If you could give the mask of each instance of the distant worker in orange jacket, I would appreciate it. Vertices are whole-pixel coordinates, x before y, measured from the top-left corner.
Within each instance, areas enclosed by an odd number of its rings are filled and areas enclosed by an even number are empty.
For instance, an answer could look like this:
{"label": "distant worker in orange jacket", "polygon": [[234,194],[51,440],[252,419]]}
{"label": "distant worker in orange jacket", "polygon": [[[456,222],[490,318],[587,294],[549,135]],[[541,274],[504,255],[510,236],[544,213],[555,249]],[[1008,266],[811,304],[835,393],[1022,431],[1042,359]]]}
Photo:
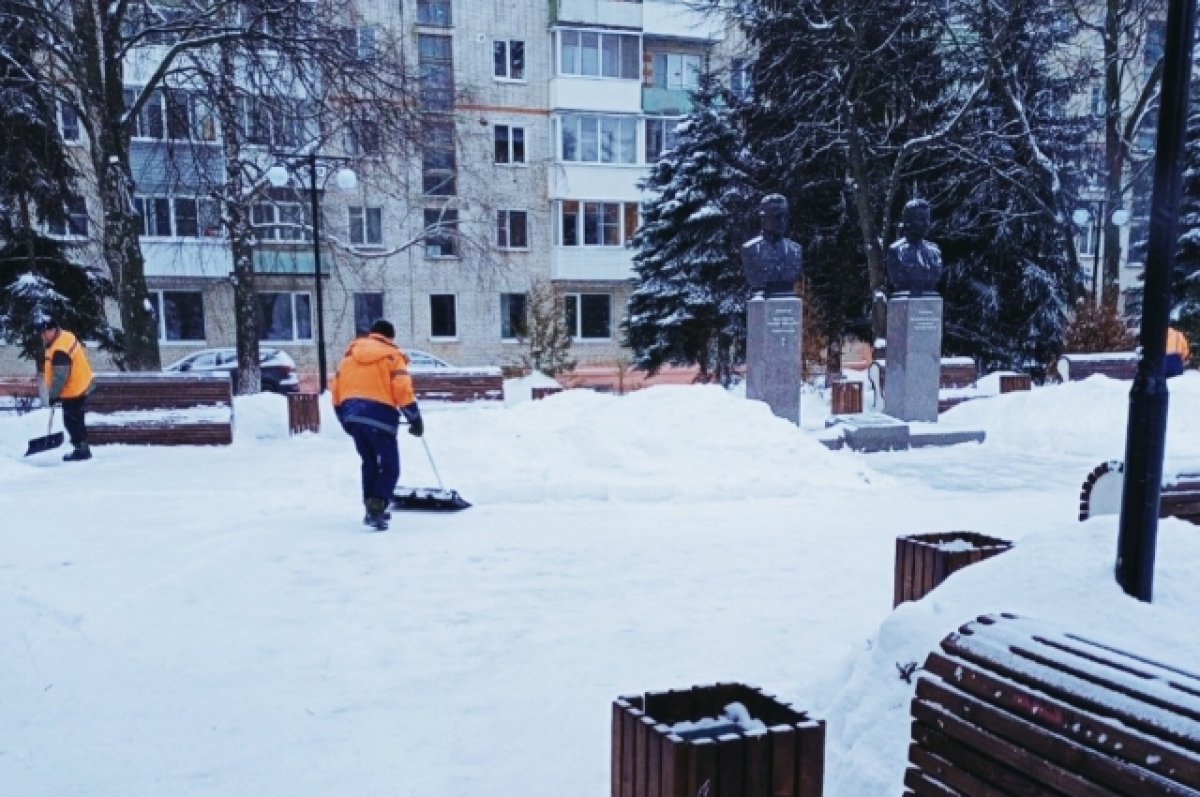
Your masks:
{"label": "distant worker in orange jacket", "polygon": [[424,429],[408,369],[409,358],[394,343],[395,329],[386,319],[373,322],[367,336],[354,339],[347,349],[332,383],[332,400],[337,416],[343,427],[352,437],[361,460],[362,492],[366,513],[363,523],[380,531],[388,529],[388,508],[400,475],[400,465],[397,436],[401,414],[407,420],[409,433],[420,438]]}
{"label": "distant worker in orange jacket", "polygon": [[1165,376],[1169,378],[1180,375],[1190,357],[1190,351],[1187,339],[1179,330],[1173,327],[1168,327],[1167,332],[1165,367]]}
{"label": "distant worker in orange jacket", "polygon": [[86,353],[86,346],[71,332],[61,329],[54,318],[43,315],[36,325],[45,347],[43,377],[51,406],[61,403],[63,408],[63,419],[73,450],[63,457],[64,461],[83,461],[91,458],[85,421],[85,407],[87,395],[93,390],[93,372]]}

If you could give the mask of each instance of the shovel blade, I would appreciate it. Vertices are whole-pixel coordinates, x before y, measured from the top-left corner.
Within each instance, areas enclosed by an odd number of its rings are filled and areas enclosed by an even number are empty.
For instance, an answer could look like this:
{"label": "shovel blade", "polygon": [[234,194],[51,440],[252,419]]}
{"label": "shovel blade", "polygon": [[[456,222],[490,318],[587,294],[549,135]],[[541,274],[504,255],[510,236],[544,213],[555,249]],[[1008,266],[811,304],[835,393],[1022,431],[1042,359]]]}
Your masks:
{"label": "shovel blade", "polygon": [[56,432],[48,435],[32,439],[28,443],[28,447],[24,456],[28,456],[57,448],[63,444],[64,440],[64,433],[60,432]]}
{"label": "shovel blade", "polygon": [[464,499],[454,490],[423,488],[409,488],[401,486],[397,488],[392,500],[392,509],[404,511],[423,511],[446,512],[458,511],[468,508],[472,505]]}

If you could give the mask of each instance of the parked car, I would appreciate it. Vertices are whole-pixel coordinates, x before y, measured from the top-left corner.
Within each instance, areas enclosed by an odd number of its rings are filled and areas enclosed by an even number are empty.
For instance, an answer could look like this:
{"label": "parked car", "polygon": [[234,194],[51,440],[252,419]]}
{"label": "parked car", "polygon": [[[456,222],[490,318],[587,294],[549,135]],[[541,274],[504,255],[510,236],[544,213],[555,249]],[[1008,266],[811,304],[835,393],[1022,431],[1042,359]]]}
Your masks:
{"label": "parked car", "polygon": [[436,356],[424,351],[412,349],[404,349],[410,360],[408,369],[412,372],[435,372],[441,370],[457,370],[457,367]]}
{"label": "parked car", "polygon": [[[293,393],[299,388],[299,377],[294,360],[286,352],[272,348],[260,348],[260,361],[261,383],[263,390],[279,393]],[[236,387],[237,381],[237,357],[235,348],[217,348],[198,351],[165,367],[164,372],[208,373],[228,375]]]}

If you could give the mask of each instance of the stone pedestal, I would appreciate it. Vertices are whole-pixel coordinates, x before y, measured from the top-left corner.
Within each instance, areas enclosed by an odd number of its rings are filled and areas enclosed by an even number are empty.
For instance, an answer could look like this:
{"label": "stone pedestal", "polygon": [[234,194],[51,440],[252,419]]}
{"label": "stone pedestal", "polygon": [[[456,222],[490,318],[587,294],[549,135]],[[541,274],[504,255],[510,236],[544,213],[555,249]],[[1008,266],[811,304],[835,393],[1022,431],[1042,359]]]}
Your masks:
{"label": "stone pedestal", "polygon": [[766,401],[776,416],[799,425],[802,354],[802,301],[797,297],[766,298],[756,296],[747,302],[747,376],[746,391],[747,399]]}
{"label": "stone pedestal", "polygon": [[887,382],[884,394],[884,413],[900,420],[936,422],[938,418],[943,302],[938,296],[898,296],[889,299],[887,314]]}

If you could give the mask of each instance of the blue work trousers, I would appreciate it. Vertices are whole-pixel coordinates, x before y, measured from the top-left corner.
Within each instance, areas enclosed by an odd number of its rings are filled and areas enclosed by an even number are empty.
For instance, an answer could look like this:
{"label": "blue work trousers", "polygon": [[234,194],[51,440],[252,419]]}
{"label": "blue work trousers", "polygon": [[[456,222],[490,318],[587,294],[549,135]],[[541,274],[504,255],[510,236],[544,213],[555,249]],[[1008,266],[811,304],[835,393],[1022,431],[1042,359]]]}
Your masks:
{"label": "blue work trousers", "polygon": [[396,434],[369,425],[354,423],[345,425],[347,430],[351,434],[361,461],[362,490],[364,499],[377,498],[390,502],[399,479],[400,471],[400,461]]}

